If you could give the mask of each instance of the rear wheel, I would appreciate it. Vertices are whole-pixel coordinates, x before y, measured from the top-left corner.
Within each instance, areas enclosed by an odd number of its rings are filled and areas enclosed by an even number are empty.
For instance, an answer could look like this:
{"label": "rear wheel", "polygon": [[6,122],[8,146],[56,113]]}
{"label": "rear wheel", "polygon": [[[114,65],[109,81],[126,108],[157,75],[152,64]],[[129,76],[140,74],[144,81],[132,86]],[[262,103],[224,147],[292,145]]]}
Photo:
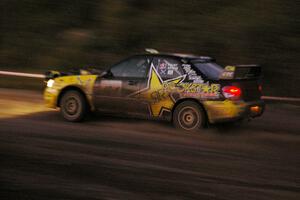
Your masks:
{"label": "rear wheel", "polygon": [[87,113],[88,108],[87,103],[84,96],[79,92],[75,90],[72,90],[65,92],[62,97],[60,103],[60,111],[63,118],[69,121],[74,122],[82,121],[86,115]]}
{"label": "rear wheel", "polygon": [[185,101],[181,103],[174,109],[173,116],[172,118],[174,126],[177,128],[183,129],[189,131],[195,131],[201,129],[199,128],[203,128],[206,120],[203,109],[196,102],[190,101]]}

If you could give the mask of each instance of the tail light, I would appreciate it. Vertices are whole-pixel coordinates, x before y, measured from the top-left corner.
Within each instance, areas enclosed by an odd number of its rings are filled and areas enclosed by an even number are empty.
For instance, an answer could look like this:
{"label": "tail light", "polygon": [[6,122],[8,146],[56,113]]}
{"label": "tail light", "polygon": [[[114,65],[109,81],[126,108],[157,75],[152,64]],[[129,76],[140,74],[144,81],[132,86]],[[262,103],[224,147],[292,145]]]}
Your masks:
{"label": "tail light", "polygon": [[239,99],[241,95],[241,89],[239,87],[233,86],[226,86],[222,88],[222,91],[225,98],[232,99]]}
{"label": "tail light", "polygon": [[258,89],[261,93],[262,92],[262,88],[263,89],[261,84],[260,86],[259,84]]}

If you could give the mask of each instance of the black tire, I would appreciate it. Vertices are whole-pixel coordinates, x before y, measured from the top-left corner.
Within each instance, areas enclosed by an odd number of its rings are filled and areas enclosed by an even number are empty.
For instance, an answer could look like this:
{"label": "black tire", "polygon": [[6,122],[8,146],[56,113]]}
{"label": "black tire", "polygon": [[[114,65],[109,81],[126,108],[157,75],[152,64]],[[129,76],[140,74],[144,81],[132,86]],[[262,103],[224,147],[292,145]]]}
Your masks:
{"label": "black tire", "polygon": [[204,111],[200,105],[195,102],[191,101],[184,101],[175,107],[172,118],[173,123],[176,128],[183,129],[187,131],[196,131],[204,127],[204,126],[206,122],[206,118],[204,112]]}
{"label": "black tire", "polygon": [[79,92],[75,90],[69,90],[71,91],[66,91],[63,95],[60,101],[60,112],[63,118],[71,122],[78,122],[83,120],[86,116],[88,110],[88,106],[85,98],[82,93]]}

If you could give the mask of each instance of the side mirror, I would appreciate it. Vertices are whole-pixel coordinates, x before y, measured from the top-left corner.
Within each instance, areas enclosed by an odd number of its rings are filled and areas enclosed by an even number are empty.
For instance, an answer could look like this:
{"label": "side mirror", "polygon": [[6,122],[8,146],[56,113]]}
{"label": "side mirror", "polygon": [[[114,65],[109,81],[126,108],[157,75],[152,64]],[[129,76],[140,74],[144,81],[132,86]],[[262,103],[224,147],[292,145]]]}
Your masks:
{"label": "side mirror", "polygon": [[100,77],[107,78],[113,77],[113,75],[111,71],[109,70],[102,72],[100,76]]}

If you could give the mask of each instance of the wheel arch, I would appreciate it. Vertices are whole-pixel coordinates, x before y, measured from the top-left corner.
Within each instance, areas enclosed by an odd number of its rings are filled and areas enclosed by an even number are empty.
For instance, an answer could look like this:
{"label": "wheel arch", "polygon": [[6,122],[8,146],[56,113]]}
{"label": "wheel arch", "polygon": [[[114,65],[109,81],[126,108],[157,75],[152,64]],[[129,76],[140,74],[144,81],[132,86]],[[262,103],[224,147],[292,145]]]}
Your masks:
{"label": "wheel arch", "polygon": [[82,94],[90,110],[91,106],[90,103],[85,93],[82,88],[79,87],[74,85],[70,85],[72,86],[68,86],[66,87],[61,90],[57,99],[56,106],[59,107],[60,107],[60,103],[61,99],[66,92],[73,90],[77,91]]}
{"label": "wheel arch", "polygon": [[182,103],[186,101],[190,101],[194,102],[200,106],[204,112],[204,114],[207,124],[209,121],[209,120],[207,112],[204,106],[198,99],[190,98],[184,98],[177,100],[172,109],[171,115],[172,113],[172,117],[173,119],[173,114],[177,106]]}

